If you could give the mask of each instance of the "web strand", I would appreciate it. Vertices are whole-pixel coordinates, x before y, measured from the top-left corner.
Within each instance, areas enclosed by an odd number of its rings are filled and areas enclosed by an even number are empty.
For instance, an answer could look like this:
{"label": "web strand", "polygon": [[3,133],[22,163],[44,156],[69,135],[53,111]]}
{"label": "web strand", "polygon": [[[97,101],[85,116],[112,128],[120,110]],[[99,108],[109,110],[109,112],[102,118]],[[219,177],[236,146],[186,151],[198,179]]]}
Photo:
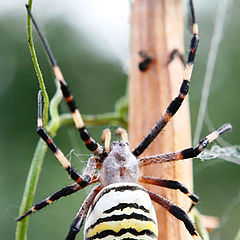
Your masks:
{"label": "web strand", "polygon": [[224,23],[227,11],[229,6],[232,1],[226,0],[222,0],[224,1],[219,1],[217,9],[213,34],[211,41],[210,49],[207,62],[207,66],[205,74],[204,80],[201,97],[200,105],[199,109],[197,122],[195,131],[194,136],[193,144],[195,144],[199,141],[201,132],[202,131],[203,123],[205,117],[210,89],[211,83],[213,78],[213,74],[215,69],[217,56],[222,38],[224,27]]}

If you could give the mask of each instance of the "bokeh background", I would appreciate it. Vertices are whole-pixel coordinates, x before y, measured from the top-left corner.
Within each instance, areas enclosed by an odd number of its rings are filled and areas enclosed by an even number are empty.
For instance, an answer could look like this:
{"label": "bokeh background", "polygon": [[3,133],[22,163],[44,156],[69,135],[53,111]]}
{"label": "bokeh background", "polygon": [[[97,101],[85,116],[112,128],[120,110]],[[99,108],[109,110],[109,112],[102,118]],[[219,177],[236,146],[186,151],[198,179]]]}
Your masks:
{"label": "bokeh background", "polygon": [[[127,82],[129,19],[129,1],[125,0],[106,1],[88,0],[50,1],[43,0],[34,2],[33,11],[55,55],[70,86],[82,113],[101,113],[113,111],[115,101],[124,94]],[[15,220],[21,200],[30,164],[38,138],[36,131],[36,98],[39,87],[30,56],[27,44],[25,2],[20,0],[14,0],[7,2],[1,1],[0,6],[0,156],[0,239],[14,239],[16,224]],[[207,121],[204,126],[201,136],[205,136],[211,127],[217,127],[225,122],[231,122],[233,126],[233,131],[224,136],[224,145],[237,145],[240,141],[240,113],[239,109],[240,95],[240,51],[239,42],[240,16],[240,0],[231,1],[226,18],[223,39],[221,43],[208,104]],[[194,163],[194,173],[195,191],[201,198],[198,208],[202,213],[219,217],[222,227],[211,234],[211,239],[218,240],[229,240],[233,239],[240,227],[240,193],[239,189],[240,177],[240,165],[219,159],[202,162],[195,158]],[[29,239],[63,239],[88,189],[72,196],[61,200],[31,217],[29,228]],[[210,1],[202,0],[195,3],[200,26],[201,39],[190,91],[190,99],[192,126],[192,133],[195,129],[202,86],[213,28],[218,0]],[[72,182],[48,150],[43,166],[36,195],[35,202],[43,199],[50,194]],[[78,170],[84,165],[83,161],[89,154],[80,143],[78,132],[71,126],[60,130],[55,140],[67,156],[73,149],[75,154],[71,154],[71,161]],[[38,38],[34,34],[37,53],[50,98],[54,94],[55,88],[50,66]],[[94,138],[98,139],[104,126],[100,128],[90,127],[89,131]],[[186,49],[188,48],[190,35],[186,27]],[[67,112],[67,107],[62,103],[60,111]]]}

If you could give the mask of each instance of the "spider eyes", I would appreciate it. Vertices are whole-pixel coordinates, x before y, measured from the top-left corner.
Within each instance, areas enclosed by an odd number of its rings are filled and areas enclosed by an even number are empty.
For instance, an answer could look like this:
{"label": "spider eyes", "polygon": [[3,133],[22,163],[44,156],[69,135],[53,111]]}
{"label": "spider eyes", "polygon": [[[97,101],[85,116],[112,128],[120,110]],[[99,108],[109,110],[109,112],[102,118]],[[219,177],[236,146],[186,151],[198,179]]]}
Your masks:
{"label": "spider eyes", "polygon": [[129,143],[121,141],[113,141],[111,144],[111,146],[117,146],[117,145],[121,147],[126,146],[126,145],[129,146]]}

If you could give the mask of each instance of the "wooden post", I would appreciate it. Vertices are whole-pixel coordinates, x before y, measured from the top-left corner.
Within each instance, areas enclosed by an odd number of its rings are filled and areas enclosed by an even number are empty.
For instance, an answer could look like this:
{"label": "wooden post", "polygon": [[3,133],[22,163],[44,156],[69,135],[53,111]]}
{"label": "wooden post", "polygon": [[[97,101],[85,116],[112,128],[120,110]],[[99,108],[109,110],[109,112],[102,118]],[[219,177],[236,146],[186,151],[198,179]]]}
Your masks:
{"label": "wooden post", "polygon": [[[130,81],[130,124],[129,129],[130,137],[130,141],[132,149],[137,146],[165,110],[170,102],[177,96],[183,79],[183,72],[184,68],[183,64],[178,57],[168,64],[171,52],[176,49],[183,53],[183,5],[181,0],[135,0],[132,5],[131,26],[131,58]],[[189,110],[188,105],[188,99],[185,99],[183,105],[153,143],[148,148],[144,153],[143,156],[170,152],[183,149],[191,146]],[[181,161],[154,165],[145,167],[142,172],[143,175],[160,177],[167,179],[173,179],[185,184],[190,190],[192,187],[192,165],[191,160]],[[188,240],[192,239],[190,235],[185,228],[183,223],[172,216],[166,210],[159,206],[155,205],[159,224],[159,239],[164,240]],[[144,187],[169,199],[182,208],[187,211],[191,204],[188,198],[183,194],[178,191],[166,189],[154,186],[146,185]],[[153,60],[145,72],[141,72],[138,68],[138,63],[143,60],[139,55],[139,50],[144,50]]]}

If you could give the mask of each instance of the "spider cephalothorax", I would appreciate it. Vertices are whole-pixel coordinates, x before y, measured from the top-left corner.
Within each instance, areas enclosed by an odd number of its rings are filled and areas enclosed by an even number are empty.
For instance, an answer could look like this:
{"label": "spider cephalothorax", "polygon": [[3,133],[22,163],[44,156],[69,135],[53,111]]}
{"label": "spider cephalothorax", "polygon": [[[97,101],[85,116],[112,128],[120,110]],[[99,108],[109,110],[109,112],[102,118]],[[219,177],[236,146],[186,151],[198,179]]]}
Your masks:
{"label": "spider cephalothorax", "polygon": [[137,158],[133,155],[127,142],[119,141],[116,141],[112,142],[110,147],[110,151],[107,157],[105,158],[100,171],[100,180],[103,186],[106,186],[113,183],[124,182],[137,182],[139,174],[139,169],[138,162]]}

